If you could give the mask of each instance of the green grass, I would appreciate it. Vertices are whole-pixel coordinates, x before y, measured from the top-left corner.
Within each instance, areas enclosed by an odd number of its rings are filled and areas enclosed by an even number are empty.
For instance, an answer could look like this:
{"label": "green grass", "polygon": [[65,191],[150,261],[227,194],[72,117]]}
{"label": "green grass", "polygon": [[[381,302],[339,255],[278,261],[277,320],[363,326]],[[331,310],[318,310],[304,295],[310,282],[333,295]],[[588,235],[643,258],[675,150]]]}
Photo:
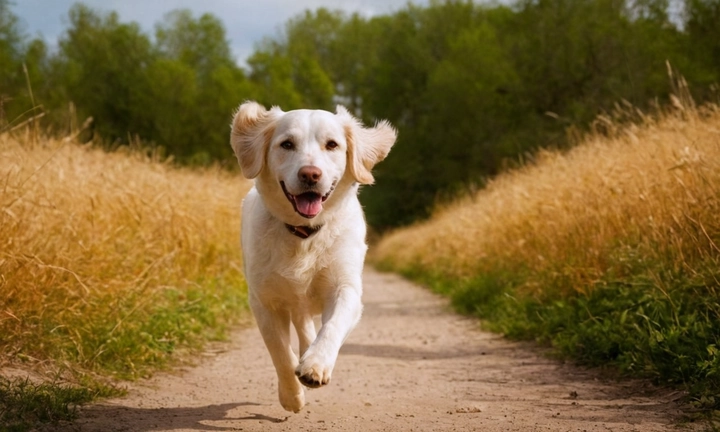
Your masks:
{"label": "green grass", "polygon": [[647,378],[660,385],[676,386],[688,391],[691,403],[697,408],[708,411],[720,410],[720,287],[720,263],[708,257],[706,262],[696,263],[693,271],[667,268],[660,263],[650,263],[639,259],[632,263],[623,258],[610,267],[623,270],[610,272],[594,282],[586,294],[575,291],[568,293],[555,289],[529,292],[523,288],[530,283],[551,283],[562,286],[558,274],[538,274],[525,269],[499,269],[465,280],[459,280],[413,268],[403,269],[402,273],[451,298],[452,304],[460,312],[481,318],[486,328],[517,340],[534,340],[552,347],[557,355],[586,365],[616,368],[628,375]]}
{"label": "green grass", "polygon": [[[63,384],[53,380],[40,383],[19,379],[11,380],[0,377],[0,431],[19,431],[30,430],[38,424],[74,419],[76,407],[99,398],[121,394],[122,390],[106,382],[114,382],[118,379],[131,380],[148,376],[158,369],[165,368],[184,358],[180,353],[200,349],[207,340],[225,340],[229,329],[247,316],[247,304],[243,280],[209,279],[182,289],[168,287],[161,291],[155,290],[151,293],[135,292],[125,298],[112,300],[100,298],[95,305],[87,306],[107,307],[106,320],[82,322],[85,315],[80,310],[75,322],[63,317],[61,324],[51,316],[27,321],[27,325],[44,327],[43,338],[24,340],[22,353],[44,350],[58,363],[73,365],[73,371],[65,371],[76,384]],[[20,353],[18,357],[31,361],[32,356]],[[52,350],[46,351],[50,340],[53,344]],[[98,377],[114,377],[113,381]]]}
{"label": "green grass", "polygon": [[[28,330],[17,329],[13,337],[24,337],[22,341],[7,341],[19,350],[14,354],[5,351],[4,355],[15,359],[14,366],[33,369],[38,357],[45,359],[43,363],[57,374],[65,376],[74,384],[59,384],[53,379],[37,384],[24,380],[10,380],[0,377],[0,430],[19,431],[31,429],[38,424],[72,419],[78,406],[98,398],[123,393],[114,386],[120,380],[132,380],[149,376],[156,370],[166,368],[186,359],[188,353],[201,348],[208,341],[225,340],[230,329],[248,317],[245,284],[240,275],[229,274],[221,278],[208,279],[178,287],[167,287],[160,289],[131,291],[120,298],[98,297],[84,307],[96,309],[91,312],[77,309],[71,313],[38,314],[23,321]],[[103,320],[89,320],[85,317],[103,315]]]}
{"label": "green grass", "polygon": [[96,316],[100,314],[105,318],[101,320],[85,320],[90,313],[80,308],[69,314],[40,314],[24,321],[23,326],[35,329],[35,333],[16,331],[17,337],[27,335],[23,341],[15,341],[14,345],[19,347],[19,355],[30,359],[40,355],[54,359],[58,363],[74,364],[76,373],[90,372],[122,379],[135,379],[149,375],[155,369],[164,367],[170,362],[177,351],[200,348],[204,342],[212,340],[223,340],[231,326],[247,316],[246,295],[243,280],[211,279],[196,284],[189,283],[183,287],[167,287],[146,292],[142,290],[129,292],[120,298],[97,297],[85,306]]}
{"label": "green grass", "polygon": [[113,387],[100,385],[80,386],[51,382],[35,383],[26,378],[7,379],[0,376],[0,431],[19,432],[32,430],[33,425],[40,423],[55,423],[62,421],[73,420],[76,416],[78,406],[98,398],[121,394],[122,392]]}

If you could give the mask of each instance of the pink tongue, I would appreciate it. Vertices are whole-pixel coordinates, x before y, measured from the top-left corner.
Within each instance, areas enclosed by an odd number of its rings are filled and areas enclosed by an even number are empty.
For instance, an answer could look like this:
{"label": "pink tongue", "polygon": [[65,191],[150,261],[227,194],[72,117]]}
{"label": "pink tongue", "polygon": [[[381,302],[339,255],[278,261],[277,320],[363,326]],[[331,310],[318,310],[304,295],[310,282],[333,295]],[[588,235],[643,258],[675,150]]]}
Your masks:
{"label": "pink tongue", "polygon": [[316,216],[322,209],[322,200],[320,195],[313,193],[305,193],[300,195],[295,196],[295,201],[297,210],[304,215],[312,217]]}

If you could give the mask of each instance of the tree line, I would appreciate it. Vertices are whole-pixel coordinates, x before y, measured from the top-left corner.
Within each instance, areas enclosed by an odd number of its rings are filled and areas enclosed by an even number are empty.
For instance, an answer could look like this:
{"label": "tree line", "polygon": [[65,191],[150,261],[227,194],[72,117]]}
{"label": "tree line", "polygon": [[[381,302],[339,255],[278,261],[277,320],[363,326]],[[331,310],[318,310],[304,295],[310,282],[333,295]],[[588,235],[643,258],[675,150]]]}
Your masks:
{"label": "tree line", "polygon": [[70,8],[68,26],[55,50],[23,34],[19,18],[13,14],[8,0],[0,0],[0,128],[7,129],[43,111],[46,128],[65,134],[75,120],[93,116],[96,135],[108,146],[123,145],[137,138],[150,145],[161,147],[180,163],[197,164],[234,160],[227,141],[232,112],[242,100],[251,99],[288,110],[298,108],[333,109],[340,102],[370,125],[375,119],[386,118],[399,128],[399,140],[387,160],[376,168],[376,186],[364,189],[361,195],[370,223],[380,230],[425,217],[439,197],[451,195],[498,173],[504,167],[544,146],[568,146],[568,128],[584,126],[622,100],[642,109],[667,99],[672,89],[665,64],[669,63],[685,77],[697,101],[717,100],[720,65],[720,0],[516,0],[513,4],[477,3],[470,1],[431,1],[428,6],[409,5],[393,14],[371,17],[325,9],[309,10],[287,22],[282,33],[262,40],[242,68],[232,56],[221,19],[208,14],[197,16],[187,10],[173,11],[157,24],[153,34],[144,33],[137,23],[121,22],[116,13],[101,13],[79,3]]}

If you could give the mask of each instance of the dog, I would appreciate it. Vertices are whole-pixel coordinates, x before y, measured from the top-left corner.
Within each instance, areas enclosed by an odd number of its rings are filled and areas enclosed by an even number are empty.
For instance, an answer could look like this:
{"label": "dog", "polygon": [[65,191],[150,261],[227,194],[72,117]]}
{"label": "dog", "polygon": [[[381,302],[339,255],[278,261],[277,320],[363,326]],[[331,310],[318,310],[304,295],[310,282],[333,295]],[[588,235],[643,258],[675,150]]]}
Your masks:
{"label": "dog", "polygon": [[[359,186],[373,184],[372,168],[386,157],[396,140],[397,132],[388,121],[379,121],[373,128],[366,128],[342,106],[338,105],[335,113],[321,110],[295,110],[284,112],[278,107],[267,108],[249,100],[241,105],[234,116],[230,141],[244,177],[255,180],[254,186],[243,200],[241,235],[244,273],[248,286],[249,303],[277,373],[279,401],[284,409],[298,413],[305,404],[304,387],[317,388],[329,383],[340,348],[362,316],[362,273],[366,251],[366,223],[358,197]],[[295,328],[299,342],[299,359],[291,348],[290,324]],[[313,318],[321,314],[321,328],[317,334]]]}

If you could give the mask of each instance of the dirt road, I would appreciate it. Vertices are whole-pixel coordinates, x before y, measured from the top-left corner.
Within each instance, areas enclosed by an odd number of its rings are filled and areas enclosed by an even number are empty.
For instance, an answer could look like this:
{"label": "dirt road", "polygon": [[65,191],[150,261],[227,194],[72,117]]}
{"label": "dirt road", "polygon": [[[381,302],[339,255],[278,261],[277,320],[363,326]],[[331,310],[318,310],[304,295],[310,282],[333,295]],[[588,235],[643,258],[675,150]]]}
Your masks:
{"label": "dirt road", "polygon": [[449,311],[446,301],[395,276],[368,270],[365,275],[365,312],[362,320],[343,347],[330,386],[307,392],[308,405],[298,415],[285,412],[276,400],[276,378],[269,358],[256,327],[241,331],[221,350],[211,352],[194,367],[171,374],[161,374],[146,382],[134,385],[128,397],[83,408],[80,420],[66,430],[81,431],[396,431],[656,431],[700,429],[698,424],[677,425],[677,393],[656,390],[641,382],[611,382],[600,379],[596,373],[550,360],[528,345],[509,342],[495,335],[479,331],[476,321],[455,315]]}

